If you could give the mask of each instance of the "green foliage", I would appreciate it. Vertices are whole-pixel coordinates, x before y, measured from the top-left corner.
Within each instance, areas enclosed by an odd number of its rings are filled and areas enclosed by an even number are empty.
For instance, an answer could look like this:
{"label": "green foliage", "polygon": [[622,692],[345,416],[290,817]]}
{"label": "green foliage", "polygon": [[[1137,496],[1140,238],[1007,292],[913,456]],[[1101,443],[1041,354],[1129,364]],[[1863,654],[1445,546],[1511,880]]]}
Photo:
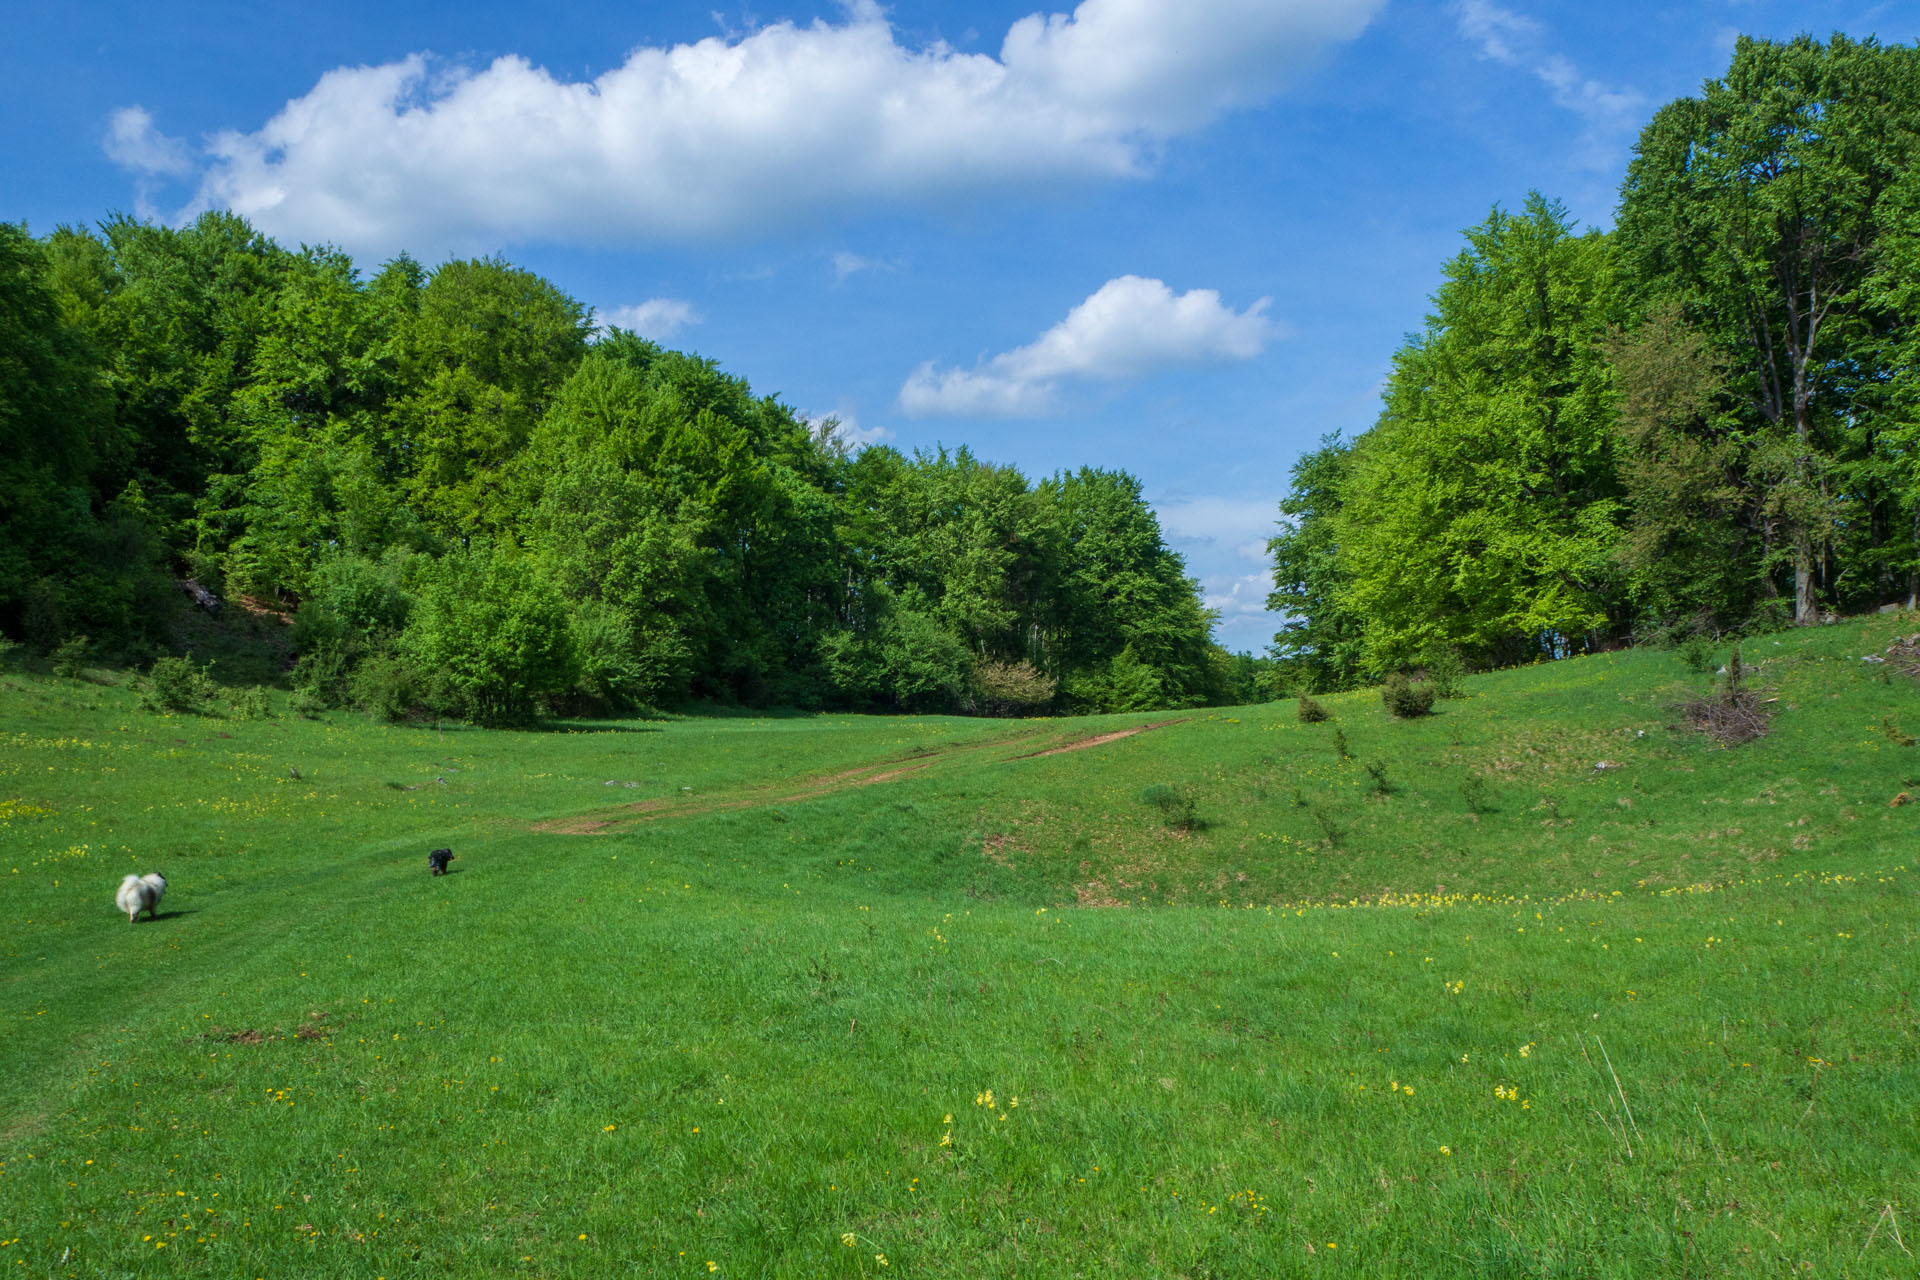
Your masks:
{"label": "green foliage", "polygon": [[1382,704],[1394,718],[1409,719],[1430,714],[1435,701],[1436,689],[1430,682],[1415,681],[1405,673],[1396,672],[1385,681],[1381,689]]}
{"label": "green foliage", "polygon": [[1364,765],[1372,784],[1372,789],[1375,794],[1383,796],[1390,794],[1391,789],[1386,762],[1379,760],[1369,760]]}
{"label": "green foliage", "polygon": [[1687,669],[1694,674],[1703,675],[1713,670],[1716,656],[1716,646],[1712,638],[1703,633],[1695,632],[1684,639],[1678,647],[1678,653]]}
{"label": "green foliage", "polygon": [[1493,791],[1490,783],[1484,774],[1477,772],[1468,772],[1461,779],[1459,790],[1462,800],[1471,814],[1480,815],[1490,811],[1493,803]]}
{"label": "green foliage", "polygon": [[[711,700],[910,709],[1142,708],[1259,700],[1271,687],[1264,662],[1211,644],[1212,619],[1131,475],[1083,468],[1033,485],[1018,471],[957,452],[852,451],[714,364],[615,330],[594,344],[588,311],[541,277],[496,259],[447,262],[431,272],[402,254],[365,279],[348,255],[322,245],[288,253],[232,214],[210,213],[181,228],[115,216],[96,233],[64,228],[38,241],[13,225],[0,234],[0,631],[47,651],[76,630],[145,650],[175,645],[184,604],[171,579],[182,574],[259,608],[296,610],[294,683],[317,705],[367,704],[388,715],[415,699],[488,720],[524,718],[540,705],[593,711]],[[562,623],[545,658],[526,645],[445,672],[417,661],[453,623],[413,617],[417,597],[478,540],[526,558]],[[455,646],[468,657],[487,648],[474,630]]]}
{"label": "green foliage", "polygon": [[1440,646],[1426,656],[1425,663],[1426,677],[1437,697],[1444,699],[1458,699],[1466,696],[1464,683],[1466,668],[1458,651],[1450,646]]}
{"label": "green foliage", "polygon": [[1280,505],[1281,531],[1267,543],[1273,562],[1274,591],[1268,596],[1267,608],[1287,618],[1274,640],[1272,655],[1276,668],[1290,676],[1305,693],[1355,689],[1363,680],[1366,618],[1347,604],[1352,572],[1342,551],[1339,531],[1353,462],[1353,447],[1335,434],[1323,438],[1319,450],[1305,454],[1293,467],[1289,492]]}
{"label": "green foliage", "polygon": [[[1642,305],[1665,306],[1699,335],[1699,354],[1686,354],[1680,385],[1700,390],[1681,398],[1668,430],[1685,430],[1697,455],[1699,497],[1689,501],[1710,518],[1701,534],[1713,577],[1712,550],[1736,550],[1732,568],[1791,576],[1794,620],[1813,621],[1821,595],[1839,596],[1839,581],[1823,580],[1821,561],[1836,547],[1857,555],[1878,541],[1859,507],[1891,478],[1872,456],[1886,427],[1875,418],[1876,388],[1888,382],[1887,314],[1875,306],[1899,294],[1868,286],[1883,258],[1881,238],[1898,223],[1896,191],[1908,171],[1920,122],[1920,50],[1834,36],[1826,45],[1804,35],[1785,43],[1741,37],[1726,75],[1661,109],[1643,131],[1625,181],[1617,223],[1623,263]],[[1654,512],[1654,531],[1675,526],[1670,505]],[[1711,585],[1707,600],[1726,595],[1725,586]],[[1873,595],[1894,585],[1881,576]],[[1752,532],[1735,538],[1736,521]]]}
{"label": "green foliage", "polygon": [[1337,758],[1343,761],[1351,758],[1350,746],[1344,729],[1336,726],[1332,740],[1332,745]]}
{"label": "green foliage", "polygon": [[348,693],[353,704],[374,717],[391,722],[400,721],[422,702],[421,680],[404,658],[392,652],[381,652],[368,656],[355,666],[348,680]]}
{"label": "green foliage", "polygon": [[1321,702],[1305,694],[1299,696],[1297,704],[1297,719],[1302,723],[1312,724],[1324,722],[1330,718],[1330,714]]}
{"label": "green foliage", "polygon": [[65,640],[56,647],[52,655],[52,669],[54,674],[68,678],[78,678],[83,674],[90,656],[90,647],[86,636],[74,636]]}
{"label": "green foliage", "polygon": [[189,658],[166,656],[155,659],[148,671],[145,692],[145,702],[148,709],[163,712],[195,712],[215,694],[216,688],[208,673]]}
{"label": "green foliage", "polygon": [[253,685],[237,694],[230,703],[230,710],[236,719],[254,721],[273,718],[268,691],[260,685]]}
{"label": "green foliage", "polygon": [[1349,578],[1341,600],[1367,619],[1365,660],[1374,671],[1397,668],[1441,643],[1499,662],[1570,644],[1606,627],[1617,588],[1611,571],[1618,497],[1607,367],[1594,331],[1616,307],[1612,252],[1600,233],[1576,234],[1564,210],[1535,193],[1519,215],[1498,210],[1467,234],[1468,248],[1448,264],[1426,330],[1397,353],[1380,422],[1355,447],[1336,533]]}
{"label": "green foliage", "polygon": [[544,701],[571,688],[580,676],[562,597],[527,558],[477,544],[444,556],[422,575],[419,595],[401,640],[401,654],[417,670],[432,673],[438,686],[431,696],[438,708],[487,726],[527,723],[537,716]]}
{"label": "green foliage", "polygon": [[1169,829],[1189,833],[1198,826],[1197,801],[1191,790],[1155,782],[1142,791],[1142,801],[1158,813]]}

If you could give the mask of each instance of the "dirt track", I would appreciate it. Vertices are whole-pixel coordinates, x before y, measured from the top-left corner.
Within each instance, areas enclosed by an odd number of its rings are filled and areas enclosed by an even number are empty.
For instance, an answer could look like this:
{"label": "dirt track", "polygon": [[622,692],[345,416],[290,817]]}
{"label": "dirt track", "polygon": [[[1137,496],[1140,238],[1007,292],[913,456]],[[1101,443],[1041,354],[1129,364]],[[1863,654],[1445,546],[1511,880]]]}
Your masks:
{"label": "dirt track", "polygon": [[[612,807],[574,817],[551,819],[533,824],[533,831],[571,835],[609,834],[641,823],[804,801],[854,788],[882,784],[923,771],[939,763],[977,753],[1004,749],[1028,743],[1042,736],[1043,731],[1031,731],[970,745],[878,762],[830,775],[789,779],[761,784],[734,794],[686,800],[660,798]],[[1110,732],[1004,758],[1003,763],[1012,763],[1103,746],[1128,737],[1183,722],[1175,719]]]}

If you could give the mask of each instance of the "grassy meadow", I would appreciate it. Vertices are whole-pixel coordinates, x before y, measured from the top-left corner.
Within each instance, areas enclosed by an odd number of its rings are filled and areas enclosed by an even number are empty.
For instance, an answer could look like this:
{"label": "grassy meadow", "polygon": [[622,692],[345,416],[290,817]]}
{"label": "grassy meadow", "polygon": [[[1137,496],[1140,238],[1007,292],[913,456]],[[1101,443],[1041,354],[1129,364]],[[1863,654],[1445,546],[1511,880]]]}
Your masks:
{"label": "grassy meadow", "polygon": [[[1326,697],[1330,722],[1300,724],[1293,704],[1082,720],[725,716],[550,725],[541,733],[382,725],[351,714],[254,720],[147,712],[126,677],[0,672],[0,1274],[37,1277],[1164,1276],[1906,1276],[1920,1275],[1920,805],[1892,802],[1920,789],[1920,688],[1872,662],[1911,614],[1750,640],[1744,654],[1777,713],[1769,737],[1731,751],[1676,725],[1673,702],[1708,685],[1671,652],[1625,652],[1479,677],[1423,720],[1391,722],[1373,692]],[[129,927],[111,903],[121,875],[159,869],[171,882],[157,920]],[[429,877],[427,850],[454,849],[453,875]]]}

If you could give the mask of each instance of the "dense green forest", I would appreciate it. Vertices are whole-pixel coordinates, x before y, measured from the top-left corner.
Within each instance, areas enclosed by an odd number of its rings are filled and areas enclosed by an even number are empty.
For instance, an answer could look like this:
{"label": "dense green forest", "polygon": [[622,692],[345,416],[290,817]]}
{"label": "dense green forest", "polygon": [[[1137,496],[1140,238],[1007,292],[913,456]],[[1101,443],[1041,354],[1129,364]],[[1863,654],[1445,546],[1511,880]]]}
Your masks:
{"label": "dense green forest", "polygon": [[1920,50],[1834,36],[1829,42],[1740,40],[1725,76],[1656,112],[1637,142],[1611,232],[1577,231],[1561,206],[1536,194],[1517,213],[1496,209],[1448,263],[1425,324],[1396,354],[1377,424],[1354,439],[1329,438],[1297,463],[1276,539],[1273,608],[1291,615],[1274,648],[1280,678],[1305,688],[1338,689],[1441,658],[1490,667],[1639,642],[1811,623],[1826,613],[1913,602],[1920,591],[1920,102]]}
{"label": "dense green forest", "polygon": [[1211,643],[1211,619],[1131,475],[1089,468],[1033,481],[960,450],[908,456],[884,447],[855,451],[711,363],[593,323],[590,312],[544,279],[499,260],[451,261],[431,271],[403,255],[367,277],[334,248],[284,249],[230,214],[210,213],[182,229],[116,216],[94,230],[0,228],[0,632],[29,645],[133,662],[194,646],[193,589],[203,609],[276,620],[282,672],[308,706],[355,705],[396,717],[426,708],[487,723],[700,700],[768,705],[1002,713],[1142,709],[1251,698],[1252,663]]}

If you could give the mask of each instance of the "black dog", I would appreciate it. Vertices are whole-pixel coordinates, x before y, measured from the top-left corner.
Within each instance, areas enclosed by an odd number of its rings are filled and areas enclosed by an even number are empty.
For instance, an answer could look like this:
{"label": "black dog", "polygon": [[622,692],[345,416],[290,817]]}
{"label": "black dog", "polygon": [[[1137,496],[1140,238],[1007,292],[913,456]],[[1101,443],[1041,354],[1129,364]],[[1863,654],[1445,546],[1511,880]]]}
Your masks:
{"label": "black dog", "polygon": [[432,875],[439,876],[447,873],[449,863],[455,858],[450,849],[442,848],[429,853],[429,863]]}

